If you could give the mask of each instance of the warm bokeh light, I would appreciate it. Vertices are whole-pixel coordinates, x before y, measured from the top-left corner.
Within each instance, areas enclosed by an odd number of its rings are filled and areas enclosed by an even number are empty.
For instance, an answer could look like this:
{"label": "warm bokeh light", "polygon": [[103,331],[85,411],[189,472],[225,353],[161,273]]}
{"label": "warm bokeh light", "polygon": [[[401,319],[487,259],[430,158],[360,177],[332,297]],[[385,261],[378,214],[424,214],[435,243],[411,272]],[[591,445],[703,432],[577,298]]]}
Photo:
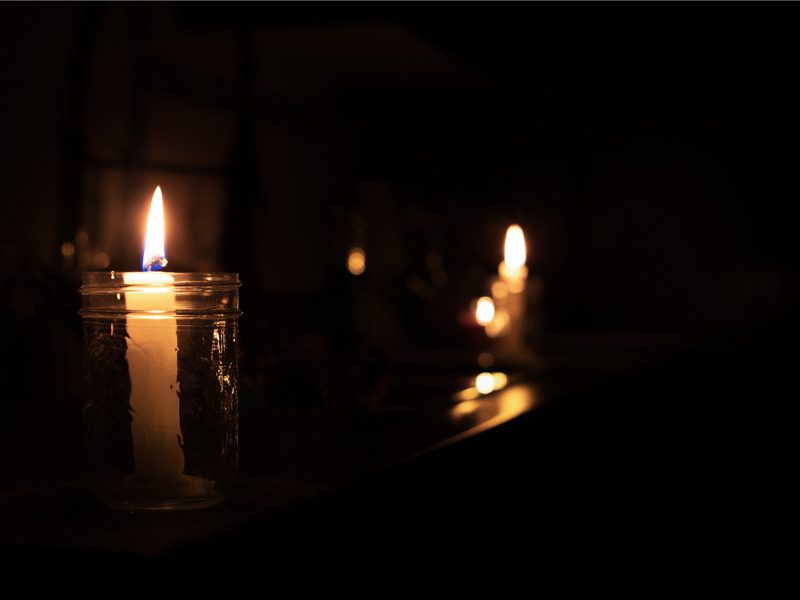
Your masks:
{"label": "warm bokeh light", "polygon": [[505,388],[508,383],[508,378],[506,374],[501,372],[496,372],[492,374],[494,381],[494,389],[499,390]]}
{"label": "warm bokeh light", "polygon": [[[524,278],[521,277],[510,280],[508,284],[508,291],[513,294],[518,294],[524,291],[525,283]],[[526,270],[526,267],[521,268]]]}
{"label": "warm bokeh light", "polygon": [[[502,282],[506,285],[508,294],[520,294],[524,289],[528,271],[525,263],[527,258],[525,238],[523,231],[519,225],[512,225],[507,229],[504,250],[504,260],[500,263],[499,272]],[[497,293],[504,293],[500,287],[492,293],[497,297]]]}
{"label": "warm bokeh light", "polygon": [[351,249],[348,255],[347,264],[348,271],[353,275],[357,276],[363,274],[365,270],[366,257],[363,249],[356,246]]}
{"label": "warm bokeh light", "polygon": [[[476,385],[463,390],[454,395],[453,399],[458,403],[450,409],[450,416],[454,419],[462,419],[468,416],[478,416],[480,422],[470,429],[459,434],[465,437],[484,431],[508,421],[531,409],[537,405],[536,390],[535,386],[527,385],[509,385],[509,380],[505,373],[496,372],[492,373],[487,372],[479,374],[475,381]],[[491,391],[480,392],[477,387],[479,379],[482,390],[487,390],[492,387]],[[486,398],[485,394],[494,392],[492,396]]]}
{"label": "warm bokeh light", "polygon": [[492,284],[491,289],[492,297],[498,300],[502,300],[506,298],[508,294],[508,287],[504,282],[500,281],[496,281]]}
{"label": "warm bokeh light", "polygon": [[456,393],[454,396],[454,399],[461,402],[471,400],[478,398],[481,395],[475,387],[470,387]]}
{"label": "warm bokeh light", "polygon": [[491,322],[495,315],[495,309],[493,300],[490,298],[485,296],[478,299],[475,311],[476,320],[480,324],[485,326]]}
{"label": "warm bokeh light", "polygon": [[529,410],[536,405],[536,393],[534,389],[526,386],[513,386],[505,392],[498,394],[499,413],[498,417],[498,421],[503,422],[515,417]]}
{"label": "warm bokeh light", "polygon": [[164,246],[165,246],[165,230],[163,204],[162,192],[160,186],[157,186],[154,192],[147,221],[144,252],[142,263],[142,268],[146,271],[162,269],[167,263]]}
{"label": "warm bokeh light", "polygon": [[475,387],[479,393],[484,395],[492,392],[495,388],[495,381],[494,377],[492,373],[485,372],[478,375],[475,380]]}
{"label": "warm bokeh light", "polygon": [[75,245],[70,242],[64,242],[61,246],[61,253],[64,258],[72,258],[75,253]]}
{"label": "warm bokeh light", "polygon": [[473,400],[466,400],[454,406],[451,410],[451,414],[454,416],[465,416],[470,414],[474,412],[478,409],[480,405],[477,401]]}
{"label": "warm bokeh light", "polygon": [[110,257],[108,253],[101,251],[96,251],[93,256],[92,263],[93,267],[100,270],[106,269],[110,264]]}
{"label": "warm bokeh light", "polygon": [[[468,414],[482,413],[484,420],[472,428],[458,435],[467,437],[476,433],[490,429],[511,420],[535,407],[538,404],[535,387],[515,385],[498,393],[490,399],[486,399],[482,402],[476,401],[474,397],[462,397],[463,392],[455,397],[462,402],[451,409],[451,417],[456,418],[462,418]],[[469,388],[473,393],[477,394],[476,388]]]}
{"label": "warm bokeh light", "polygon": [[504,260],[508,269],[512,272],[518,271],[525,265],[526,259],[526,247],[524,233],[520,226],[515,224],[510,226],[507,230],[505,238],[504,253]]}
{"label": "warm bokeh light", "polygon": [[510,317],[509,312],[505,309],[497,309],[495,313],[493,320],[485,326],[485,330],[488,337],[495,338],[506,334],[510,323]]}
{"label": "warm bokeh light", "polygon": [[493,373],[485,372],[478,375],[475,380],[475,388],[480,394],[485,395],[495,391],[498,391],[506,387],[508,383],[508,378],[506,374],[501,372],[495,372]]}

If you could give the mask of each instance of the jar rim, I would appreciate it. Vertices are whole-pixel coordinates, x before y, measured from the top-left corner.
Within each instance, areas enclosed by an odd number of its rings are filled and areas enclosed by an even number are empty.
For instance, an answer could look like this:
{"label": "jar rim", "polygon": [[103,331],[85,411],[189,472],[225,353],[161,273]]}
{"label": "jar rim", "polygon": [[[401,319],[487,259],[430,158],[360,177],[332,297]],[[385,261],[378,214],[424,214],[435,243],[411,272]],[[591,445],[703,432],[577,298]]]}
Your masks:
{"label": "jar rim", "polygon": [[[82,285],[79,291],[83,294],[88,294],[111,290],[117,291],[121,289],[146,287],[150,284],[141,280],[141,271],[124,272],[120,271],[87,271],[82,273]],[[229,289],[242,287],[238,273],[188,272],[157,271],[171,277],[169,285],[181,288],[198,287],[210,287],[216,289]],[[134,282],[125,283],[125,275],[138,275]],[[164,280],[156,280],[151,285],[158,286],[164,286]]]}

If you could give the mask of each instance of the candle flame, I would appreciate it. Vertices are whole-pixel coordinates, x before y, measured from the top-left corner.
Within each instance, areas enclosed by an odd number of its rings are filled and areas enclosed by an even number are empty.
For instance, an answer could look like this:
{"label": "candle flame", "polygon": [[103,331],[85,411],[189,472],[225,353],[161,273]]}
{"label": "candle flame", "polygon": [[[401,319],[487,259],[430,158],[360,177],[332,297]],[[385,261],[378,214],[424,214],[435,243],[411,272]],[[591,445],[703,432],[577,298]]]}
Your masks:
{"label": "candle flame", "polygon": [[157,186],[154,192],[147,221],[144,252],[142,262],[142,270],[146,271],[159,270],[165,267],[167,263],[164,246],[165,234],[163,203],[161,188]]}
{"label": "candle flame", "polygon": [[495,307],[492,299],[484,296],[477,301],[475,312],[476,319],[479,324],[484,326],[490,323],[494,319],[495,313]]}
{"label": "candle flame", "polygon": [[515,224],[508,227],[505,238],[504,253],[504,259],[507,266],[512,272],[520,269],[525,265],[526,259],[526,247],[524,234],[522,228]]}

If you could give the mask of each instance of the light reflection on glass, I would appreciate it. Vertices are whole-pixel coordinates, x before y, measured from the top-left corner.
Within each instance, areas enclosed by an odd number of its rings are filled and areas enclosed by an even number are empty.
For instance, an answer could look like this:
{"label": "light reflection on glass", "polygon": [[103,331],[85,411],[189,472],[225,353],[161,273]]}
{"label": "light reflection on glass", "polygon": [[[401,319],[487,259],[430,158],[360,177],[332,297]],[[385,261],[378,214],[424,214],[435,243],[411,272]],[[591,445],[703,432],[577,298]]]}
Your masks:
{"label": "light reflection on glass", "polygon": [[467,400],[458,404],[451,409],[451,416],[465,416],[470,414],[476,411],[480,406],[478,402],[474,400]]}
{"label": "light reflection on glass", "polygon": [[504,389],[508,384],[508,378],[506,374],[501,372],[484,372],[475,377],[474,385],[455,394],[454,399],[458,401],[465,401],[477,399],[482,395],[486,395]]}
{"label": "light reflection on glass", "polygon": [[[463,401],[450,409],[450,416],[455,419],[462,419],[468,416],[478,424],[443,442],[445,445],[499,425],[515,418],[533,408],[536,404],[536,393],[534,387],[530,385],[514,385],[497,393],[492,396],[478,400],[471,398],[463,398]],[[475,394],[479,394],[475,388],[469,388]],[[455,397],[458,398],[463,392]]]}
{"label": "light reflection on glass", "polygon": [[478,390],[473,387],[469,387],[459,392],[454,395],[454,399],[460,401],[474,400],[480,396]]}
{"label": "light reflection on glass", "polygon": [[534,405],[535,401],[535,396],[533,390],[524,386],[516,386],[511,388],[505,393],[497,397],[499,405],[499,412],[496,418],[506,421],[521,414]]}

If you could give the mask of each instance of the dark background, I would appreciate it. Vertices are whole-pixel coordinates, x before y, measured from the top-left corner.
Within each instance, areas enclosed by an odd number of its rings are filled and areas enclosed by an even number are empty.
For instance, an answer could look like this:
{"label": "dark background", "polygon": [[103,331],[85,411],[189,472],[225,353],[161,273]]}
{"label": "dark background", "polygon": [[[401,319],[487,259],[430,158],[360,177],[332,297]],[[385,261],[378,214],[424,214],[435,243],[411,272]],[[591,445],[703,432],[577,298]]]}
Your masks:
{"label": "dark background", "polygon": [[[750,22],[739,6],[727,10],[730,27],[713,27],[715,15],[686,17],[658,7],[472,6],[425,11],[411,6],[176,6],[99,5],[7,7],[3,25],[3,273],[12,279],[32,263],[58,267],[60,243],[85,230],[90,245],[105,252],[110,269],[138,267],[140,225],[154,182],[161,180],[176,237],[169,242],[174,268],[205,270],[250,266],[258,291],[290,295],[324,293],[330,272],[343,263],[333,250],[357,237],[385,245],[393,269],[414,272],[415,246],[441,254],[448,270],[495,269],[506,224],[518,220],[528,229],[535,267],[548,278],[548,312],[553,329],[746,331],[782,319],[795,283],[788,268],[794,221],[797,86],[791,74],[797,44],[786,20],[766,15]],[[368,223],[359,234],[350,211]]]}
{"label": "dark background", "polygon": [[[788,439],[774,429],[791,403],[786,387],[793,369],[798,283],[794,267],[798,191],[798,37],[791,7],[534,4],[357,5],[353,4],[35,4],[0,7],[0,223],[0,305],[6,321],[2,353],[3,468],[10,480],[78,473],[81,467],[79,273],[90,268],[138,269],[143,217],[155,183],[164,189],[170,269],[240,271],[244,309],[242,375],[247,402],[325,408],[331,399],[370,408],[374,371],[480,351],[482,344],[456,320],[497,267],[506,225],[519,221],[528,233],[530,270],[544,282],[543,331],[536,350],[544,356],[607,356],[608,352],[666,350],[670,359],[580,396],[552,418],[550,432],[582,431],[581,449],[597,443],[612,463],[629,465],[631,445],[604,443],[623,439],[688,469],[700,490],[716,489],[703,474],[722,473],[766,490],[769,468],[781,454],[768,444]],[[367,251],[367,273],[358,281],[345,272],[347,249],[357,243]],[[502,486],[533,463],[521,462],[491,477]],[[703,471],[692,459],[711,453],[723,457]],[[351,369],[346,384],[336,378],[342,363]],[[666,481],[685,482],[677,466]],[[597,465],[580,463],[587,478]]]}

